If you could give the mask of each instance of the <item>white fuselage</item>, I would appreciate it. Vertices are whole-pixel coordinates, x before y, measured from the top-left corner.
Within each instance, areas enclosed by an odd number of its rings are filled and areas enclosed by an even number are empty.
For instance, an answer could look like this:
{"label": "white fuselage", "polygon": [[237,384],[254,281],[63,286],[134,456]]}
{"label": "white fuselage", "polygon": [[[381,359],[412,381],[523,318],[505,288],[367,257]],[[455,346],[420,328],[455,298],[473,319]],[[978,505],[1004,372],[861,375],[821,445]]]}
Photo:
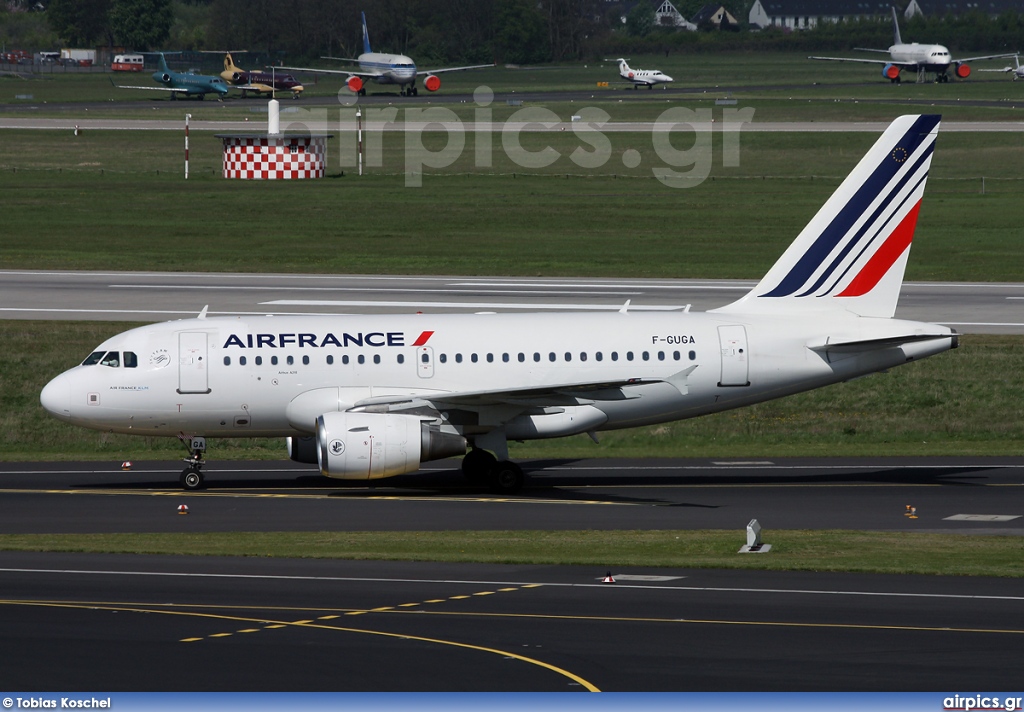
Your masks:
{"label": "white fuselage", "polygon": [[893,64],[914,64],[925,70],[935,72],[946,72],[951,62],[951,55],[947,48],[938,44],[901,43],[890,46],[889,51]]}
{"label": "white fuselage", "polygon": [[357,59],[362,72],[375,75],[373,79],[378,83],[403,85],[415,83],[417,75],[416,65],[409,56],[372,52],[361,54]]}
{"label": "white fuselage", "polygon": [[[83,426],[116,432],[172,436],[181,431],[213,437],[248,436],[286,436],[314,433],[317,416],[395,394],[435,398],[445,393],[488,392],[567,385],[563,404],[531,406],[529,394],[489,406],[485,400],[464,420],[453,412],[445,416],[458,432],[470,439],[504,422],[510,438],[550,437],[658,423],[730,409],[870,373],[951,348],[954,340],[948,328],[889,319],[792,316],[748,317],[733,313],[639,313],[362,316],[287,316],[192,319],[140,327],[111,338],[97,348],[96,364],[76,366],[48,383],[40,398],[45,408],[60,419]],[[905,344],[850,353],[823,351],[822,344],[937,333],[942,336]],[[118,365],[101,365],[100,358],[113,351]],[[568,392],[572,384],[589,384],[587,392]],[[605,390],[593,385],[612,382]]]}

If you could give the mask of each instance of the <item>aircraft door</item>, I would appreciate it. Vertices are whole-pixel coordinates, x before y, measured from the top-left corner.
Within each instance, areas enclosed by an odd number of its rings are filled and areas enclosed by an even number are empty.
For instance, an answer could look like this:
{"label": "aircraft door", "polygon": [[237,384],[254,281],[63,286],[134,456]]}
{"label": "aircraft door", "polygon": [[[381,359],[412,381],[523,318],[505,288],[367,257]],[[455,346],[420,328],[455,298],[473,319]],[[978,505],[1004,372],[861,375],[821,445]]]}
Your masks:
{"label": "aircraft door", "polygon": [[431,378],[434,374],[434,359],[432,347],[422,346],[417,349],[416,354],[418,375],[422,378]]}
{"label": "aircraft door", "polygon": [[179,332],[179,382],[178,393],[206,394],[210,392],[208,381],[208,335],[204,332]]}
{"label": "aircraft door", "polygon": [[721,354],[721,377],[718,386],[749,386],[749,364],[747,342],[745,328],[741,325],[718,326]]}

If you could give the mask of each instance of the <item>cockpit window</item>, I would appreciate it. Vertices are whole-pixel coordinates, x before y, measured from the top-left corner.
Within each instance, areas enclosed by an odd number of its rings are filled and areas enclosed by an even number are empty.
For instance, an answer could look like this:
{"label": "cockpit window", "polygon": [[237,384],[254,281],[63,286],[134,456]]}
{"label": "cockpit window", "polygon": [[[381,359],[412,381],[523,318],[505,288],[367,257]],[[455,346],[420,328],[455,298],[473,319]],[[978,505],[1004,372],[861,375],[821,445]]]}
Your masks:
{"label": "cockpit window", "polygon": [[127,351],[123,353],[123,363],[124,367],[129,368],[136,368],[138,363],[137,357],[134,352]]}
{"label": "cockpit window", "polygon": [[94,352],[83,361],[82,365],[89,366],[97,364],[103,356],[105,352],[101,351],[96,351],[98,352]]}
{"label": "cockpit window", "polygon": [[100,362],[100,365],[115,367],[120,367],[120,359],[119,352],[111,351],[104,356]]}

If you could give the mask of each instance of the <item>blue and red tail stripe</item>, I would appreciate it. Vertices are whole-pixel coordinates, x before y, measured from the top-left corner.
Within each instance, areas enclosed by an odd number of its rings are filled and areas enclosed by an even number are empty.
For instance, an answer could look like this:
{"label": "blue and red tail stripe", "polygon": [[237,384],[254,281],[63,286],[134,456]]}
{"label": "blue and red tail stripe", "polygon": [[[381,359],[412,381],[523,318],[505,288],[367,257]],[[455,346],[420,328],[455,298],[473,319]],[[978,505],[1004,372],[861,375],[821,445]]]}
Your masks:
{"label": "blue and red tail stripe", "polygon": [[[920,186],[927,176],[927,167],[935,144],[928,137],[936,129],[941,117],[930,115],[918,117],[910,128],[894,142],[880,163],[864,181],[812,244],[774,288],[760,295],[764,297],[808,296],[818,293],[819,288],[836,272],[867,234],[874,233],[858,255],[858,260],[877,238],[879,233],[877,222],[887,215],[886,222],[902,209],[905,202]],[[850,233],[881,195],[885,196],[855,233]],[[883,262],[872,257],[868,262],[875,271]],[[896,230],[906,238],[905,219]],[[834,281],[825,294],[831,293],[842,279]],[[822,264],[835,253],[834,257],[826,269],[821,270]],[[915,220],[911,221],[909,235],[911,239],[917,213],[914,209]],[[896,244],[889,236],[883,244],[889,247]],[[913,164],[908,171],[905,162],[912,157]],[[905,190],[908,183],[914,184],[909,193]],[[898,253],[888,265],[892,265],[898,257]],[[893,210],[893,202],[901,203]],[[884,271],[874,282],[884,276]]]}

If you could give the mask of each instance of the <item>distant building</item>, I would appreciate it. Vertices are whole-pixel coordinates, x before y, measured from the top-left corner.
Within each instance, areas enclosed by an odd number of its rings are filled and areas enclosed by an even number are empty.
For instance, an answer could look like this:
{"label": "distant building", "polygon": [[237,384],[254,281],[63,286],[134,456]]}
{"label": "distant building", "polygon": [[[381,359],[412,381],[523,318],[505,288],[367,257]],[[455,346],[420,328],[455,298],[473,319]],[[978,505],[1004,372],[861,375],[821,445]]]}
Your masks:
{"label": "distant building", "polygon": [[739,29],[739,22],[724,6],[716,4],[709,4],[703,6],[696,14],[692,16],[691,22],[698,27],[711,27],[717,29]]}
{"label": "distant building", "polygon": [[618,7],[619,18],[621,23],[625,25],[627,16],[637,5],[644,4],[650,5],[654,11],[656,25],[664,27],[675,27],[693,31],[697,29],[696,25],[686,20],[677,9],[670,0],[640,0],[638,1],[620,3]]}
{"label": "distant building", "polygon": [[[834,22],[875,17],[880,18],[890,18],[893,4],[888,0],[754,0],[748,16],[749,25],[761,28],[778,27],[794,30],[811,28],[822,22]],[[908,19],[917,15],[936,16],[980,11],[995,17],[1005,11],[1021,12],[1021,0],[908,0],[908,4],[896,6],[904,18]]]}

